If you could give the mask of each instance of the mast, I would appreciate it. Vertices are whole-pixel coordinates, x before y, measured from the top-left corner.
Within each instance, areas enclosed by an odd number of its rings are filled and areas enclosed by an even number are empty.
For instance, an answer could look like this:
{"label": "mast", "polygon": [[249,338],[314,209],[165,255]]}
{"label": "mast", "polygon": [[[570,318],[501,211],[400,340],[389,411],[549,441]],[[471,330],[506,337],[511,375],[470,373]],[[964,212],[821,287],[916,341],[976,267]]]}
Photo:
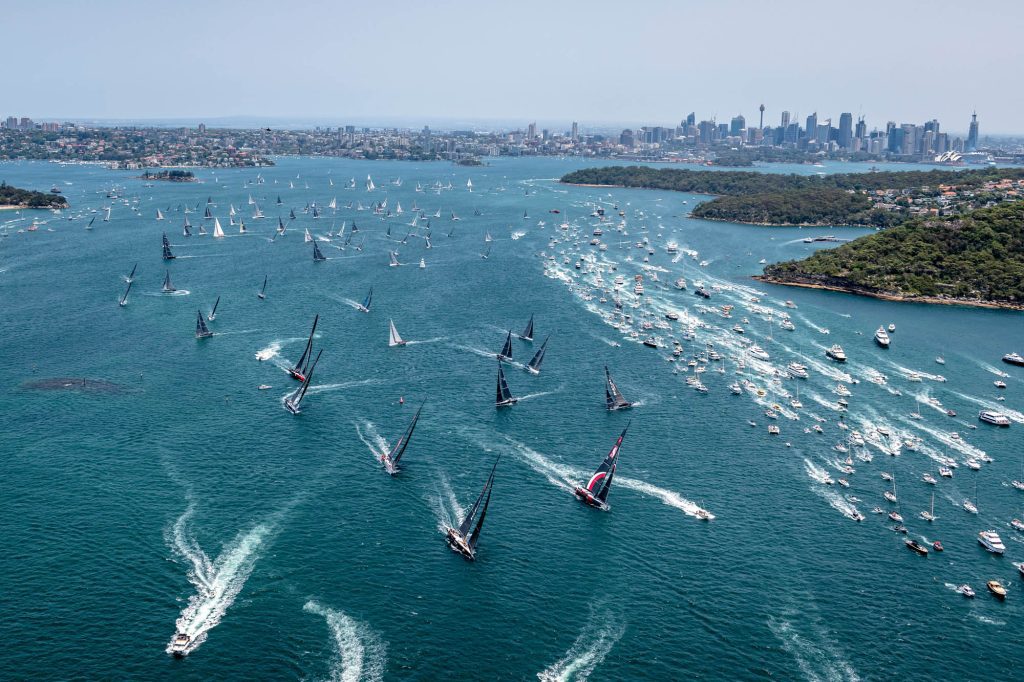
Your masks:
{"label": "mast", "polygon": [[127,305],[127,298],[133,283],[133,280],[129,280],[128,285],[119,303],[120,306],[123,307]]}
{"label": "mast", "polygon": [[405,345],[406,342],[402,339],[398,333],[393,321],[389,318],[389,346],[396,346]]}
{"label": "mast", "polygon": [[508,386],[501,364],[500,358],[498,364],[498,370],[496,392],[496,407],[514,404],[518,399],[513,396]]}
{"label": "mast", "polygon": [[212,321],[215,319],[217,309],[219,304],[220,296],[216,299],[216,300],[212,310],[209,316],[209,320]]}
{"label": "mast", "polygon": [[602,502],[606,500],[616,466],[617,466],[617,457],[623,441],[631,422],[629,422],[623,430],[610,451],[589,480],[586,487],[587,491],[594,495],[595,491],[595,485],[598,493],[594,496]]}
{"label": "mast", "polygon": [[397,465],[407,447],[419,418],[422,409],[422,405],[417,410],[409,426],[403,435],[396,443],[387,456],[392,465]]}
{"label": "mast", "polygon": [[363,312],[369,312],[370,307],[372,300],[373,288],[371,287],[368,293],[361,306]]}
{"label": "mast", "polygon": [[303,352],[298,361],[293,368],[293,370],[302,373],[304,363],[311,357],[311,354],[313,339],[317,325],[319,316],[316,314],[314,321],[308,340]]}
{"label": "mast", "polygon": [[205,323],[201,310],[197,310],[197,316],[196,329],[195,333],[197,339],[212,337],[212,335]]}
{"label": "mast", "polygon": [[326,259],[319,247],[316,241],[313,241],[313,261],[316,262],[321,261],[325,261]]}
{"label": "mast", "polygon": [[176,291],[171,282],[169,271],[167,269],[165,279],[163,285],[163,292],[168,293]]}
{"label": "mast", "polygon": [[[460,535],[465,539],[473,521],[481,502],[492,486],[495,469],[497,464],[500,460],[500,456],[495,462],[484,486],[474,504],[463,520],[458,530]],[[474,530],[474,534],[478,536],[480,527],[482,526],[482,522],[478,522],[477,526]]]}
{"label": "mast", "polygon": [[265,278],[261,289],[258,295],[258,297],[262,299],[265,298],[265,290],[267,285],[268,277],[269,276],[265,275]]}

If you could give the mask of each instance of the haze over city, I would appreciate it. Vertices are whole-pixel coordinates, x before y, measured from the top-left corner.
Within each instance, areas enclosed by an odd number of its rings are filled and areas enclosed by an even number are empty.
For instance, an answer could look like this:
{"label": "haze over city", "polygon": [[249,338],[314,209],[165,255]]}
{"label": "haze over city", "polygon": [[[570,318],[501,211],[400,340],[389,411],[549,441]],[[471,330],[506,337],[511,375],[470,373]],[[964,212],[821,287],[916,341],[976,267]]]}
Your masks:
{"label": "haze over city", "polygon": [[[1024,6],[1009,1],[968,6],[947,1],[905,6],[872,0],[851,5],[814,5],[796,2],[643,2],[626,7],[610,1],[545,3],[530,0],[513,5],[466,2],[290,3],[185,2],[149,5],[113,0],[98,6],[60,0],[47,5],[48,16],[59,18],[62,49],[41,49],[32,27],[41,21],[38,7],[20,3],[5,8],[5,25],[27,29],[5,31],[6,50],[31,68],[10,69],[5,80],[6,109],[41,119],[212,119],[244,116],[313,124],[434,124],[521,125],[526,121],[565,126],[577,119],[584,126],[676,123],[690,111],[722,121],[741,113],[753,121],[759,103],[766,103],[765,124],[778,125],[781,111],[837,118],[843,110],[865,118],[871,128],[895,121],[941,120],[948,130],[965,132],[971,111],[977,110],[989,133],[1017,133],[1024,97],[1003,75],[1024,56],[1016,32],[1024,21]],[[984,32],[984,50],[966,37]]]}

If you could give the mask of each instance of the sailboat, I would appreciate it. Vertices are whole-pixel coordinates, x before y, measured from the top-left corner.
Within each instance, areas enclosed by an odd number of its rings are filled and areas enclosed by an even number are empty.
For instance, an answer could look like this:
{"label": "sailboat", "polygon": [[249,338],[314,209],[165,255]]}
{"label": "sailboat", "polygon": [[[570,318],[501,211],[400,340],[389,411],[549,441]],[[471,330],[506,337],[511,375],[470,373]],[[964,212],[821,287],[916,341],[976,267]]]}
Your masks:
{"label": "sailboat", "polygon": [[574,493],[580,501],[587,505],[607,512],[610,508],[607,502],[607,497],[617,465],[617,457],[623,440],[631,423],[627,423],[614,445],[585,486],[579,484],[575,488]]}
{"label": "sailboat", "polygon": [[319,247],[316,241],[313,241],[313,262],[321,261],[325,261],[326,259]]}
{"label": "sailboat", "polygon": [[[395,267],[401,265],[398,260],[398,254],[394,251],[389,251],[390,260],[389,267]],[[351,232],[350,237],[351,239]]]}
{"label": "sailboat", "polygon": [[211,322],[216,319],[216,313],[219,303],[220,295],[216,300],[212,310],[207,319]]}
{"label": "sailboat", "polygon": [[[475,560],[475,552],[490,500],[496,466],[500,459],[499,455],[486,482],[476,501],[460,524],[458,528],[446,527],[446,540],[449,547],[469,561]],[[470,532],[471,526],[474,529]]]}
{"label": "sailboat", "polygon": [[546,345],[549,337],[546,337],[540,348],[538,350],[528,364],[526,368],[530,373],[536,375],[540,373],[540,367],[546,352]]}
{"label": "sailboat", "polygon": [[423,258],[422,257],[419,263],[419,269],[425,269],[426,267],[425,259]]}
{"label": "sailboat", "polygon": [[930,522],[934,521],[938,517],[935,517],[934,512],[934,491],[931,497],[931,505],[929,511],[924,511],[920,512],[919,516],[923,519]]}
{"label": "sailboat", "polygon": [[395,475],[399,472],[398,464],[410,440],[420,415],[422,409],[422,405],[417,410],[409,426],[403,435],[394,445],[388,453],[382,454],[380,459],[388,474]]}
{"label": "sailboat", "polygon": [[236,214],[236,209],[234,208],[233,203],[229,205],[229,216],[234,217]]}
{"label": "sailboat", "polygon": [[129,283],[133,282],[135,273],[137,268],[137,262],[133,267],[132,271],[130,273],[125,279],[125,281]]}
{"label": "sailboat", "polygon": [[265,299],[265,291],[268,277],[265,274],[265,277],[264,282],[260,291],[258,294],[258,298],[262,300]]}
{"label": "sailboat", "polygon": [[303,352],[299,359],[293,367],[288,370],[289,375],[298,380],[303,381],[306,377],[312,355],[312,350],[313,340],[319,317],[316,314],[312,328]]}
{"label": "sailboat", "polygon": [[222,228],[218,218],[214,218],[214,227],[213,238],[222,238],[226,236]]}
{"label": "sailboat", "polygon": [[533,342],[534,324],[534,315],[532,314],[523,332],[517,336],[522,340],[525,341]]}
{"label": "sailboat", "polygon": [[370,192],[375,190],[375,186],[370,175],[367,176],[366,185],[366,191]]}
{"label": "sailboat", "polygon": [[489,245],[487,249],[484,253],[480,254],[482,259],[488,259],[491,249]]}
{"label": "sailboat", "polygon": [[246,229],[244,223],[244,221],[240,220],[239,223],[239,234],[246,234]]}
{"label": "sailboat", "polygon": [[510,406],[518,402],[518,398],[513,396],[508,386],[502,367],[500,358],[498,364],[497,386],[496,395],[496,407]]}
{"label": "sailboat", "polygon": [[195,334],[196,338],[200,339],[212,337],[213,333],[208,328],[205,323],[201,310],[197,310],[197,318]]}
{"label": "sailboat", "polygon": [[401,338],[392,320],[389,319],[389,347],[400,346],[404,346],[407,342]]}
{"label": "sailboat", "polygon": [[172,293],[178,291],[172,286],[169,270],[167,270],[164,282],[162,286],[162,293]]}
{"label": "sailboat", "polygon": [[511,331],[509,331],[507,335],[506,340],[503,346],[501,351],[496,355],[499,360],[512,360],[512,352]]}
{"label": "sailboat", "polygon": [[95,220],[95,216],[93,216],[87,225],[85,229],[89,230],[93,229],[93,224]]}
{"label": "sailboat", "polygon": [[208,234],[208,233],[203,224],[200,224],[199,227],[197,234],[200,236],[204,236]]}
{"label": "sailboat", "polygon": [[164,220],[164,217],[162,213],[159,208],[157,209],[156,210],[156,220],[160,221]]}
{"label": "sailboat", "polygon": [[171,251],[169,242],[167,238],[166,233],[164,233],[162,239],[163,254],[162,256],[164,260],[171,260],[176,258]]}
{"label": "sailboat", "polygon": [[303,379],[302,385],[298,388],[288,397],[284,401],[285,408],[290,412],[295,415],[299,414],[301,402],[308,390],[316,364],[317,364],[322,353],[321,349]]}
{"label": "sailboat", "polygon": [[123,307],[127,306],[128,302],[128,293],[129,293],[133,283],[133,279],[128,281],[128,285],[123,295],[119,301],[119,306]]}
{"label": "sailboat", "polygon": [[213,218],[212,212],[210,208],[210,207],[209,203],[206,207],[204,215],[204,219],[209,219]]}
{"label": "sailboat", "polygon": [[111,207],[107,207],[105,215],[103,219],[104,222],[109,222],[111,214]]}
{"label": "sailboat", "polygon": [[183,234],[186,238],[192,236],[190,230],[191,224],[186,214],[184,221],[183,230]]}
{"label": "sailboat", "polygon": [[313,242],[314,240],[308,229],[309,228],[305,228],[304,233],[304,242],[309,243],[309,242]]}
{"label": "sailboat", "polygon": [[372,302],[373,289],[371,287],[367,295],[361,304],[358,305],[358,310],[365,313],[368,313]]}
{"label": "sailboat", "polygon": [[611,378],[607,366],[605,366],[606,380],[606,407],[609,412],[632,407],[634,403],[626,400],[617,387],[617,386]]}

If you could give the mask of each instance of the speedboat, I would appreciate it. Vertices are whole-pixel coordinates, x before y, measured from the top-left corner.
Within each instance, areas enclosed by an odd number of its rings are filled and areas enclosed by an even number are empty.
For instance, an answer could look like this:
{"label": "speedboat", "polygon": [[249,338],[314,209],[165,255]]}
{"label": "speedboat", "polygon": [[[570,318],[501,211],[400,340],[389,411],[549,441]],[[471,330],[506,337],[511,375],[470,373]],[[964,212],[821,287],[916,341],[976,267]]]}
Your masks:
{"label": "speedboat", "polygon": [[890,344],[890,339],[884,328],[881,325],[876,331],[874,335],[875,340],[878,345],[883,348],[888,348]]}
{"label": "speedboat", "polygon": [[896,327],[894,323],[890,323],[888,326],[888,332],[891,333],[895,333],[896,329]]}
{"label": "speedboat", "polygon": [[171,644],[170,649],[171,654],[178,658],[184,657],[188,647],[191,642],[191,636],[183,632],[177,632]]}
{"label": "speedboat", "polygon": [[1024,357],[1019,354],[1014,352],[1007,354],[1002,357],[1002,361],[1011,364],[1020,366],[1024,366]]}
{"label": "speedboat", "polygon": [[983,410],[979,413],[978,417],[980,421],[1002,427],[1010,427],[1010,421],[1007,416],[999,412],[991,410]]}
{"label": "speedboat", "polygon": [[929,552],[927,548],[916,541],[908,538],[904,541],[906,546],[912,551],[922,556],[927,556]]}
{"label": "speedboat", "polygon": [[1004,554],[1006,548],[998,534],[994,530],[980,531],[978,537],[979,543],[987,550],[992,553],[1000,555]]}
{"label": "speedboat", "polygon": [[944,551],[944,548],[940,541],[937,540],[932,543],[933,550],[937,552],[941,552]]}
{"label": "speedboat", "polygon": [[1024,482],[1014,479],[1011,483],[1011,485],[1015,488],[1019,490],[1024,491]]}
{"label": "speedboat", "polygon": [[752,345],[748,350],[748,354],[753,357],[760,360],[766,361],[770,359],[769,354],[757,345]]}
{"label": "speedboat", "polygon": [[937,480],[931,474],[926,472],[921,479],[925,482],[932,485],[937,485]]}
{"label": "speedboat", "polygon": [[944,365],[946,364],[943,356],[938,356],[934,359],[937,364]]}
{"label": "speedboat", "polygon": [[956,592],[962,595],[966,598],[975,598],[975,592],[971,586],[967,584],[962,584],[956,587]]}
{"label": "speedboat", "polygon": [[700,520],[708,521],[712,519],[712,515],[706,510],[702,508],[698,508],[695,512],[695,516]]}
{"label": "speedboat", "polygon": [[970,513],[974,514],[978,514],[978,510],[975,504],[969,499],[965,499],[962,505],[964,509]]}
{"label": "speedboat", "polygon": [[267,384],[262,384],[258,386],[258,390],[268,390],[272,388],[272,386]]}
{"label": "speedboat", "polygon": [[898,512],[894,511],[890,511],[887,516],[893,521],[899,523],[903,523],[903,517]]}
{"label": "speedboat", "polygon": [[997,580],[991,580],[986,583],[987,588],[998,599],[1003,600],[1006,598],[1007,592],[1006,588]]}
{"label": "speedboat", "polygon": [[846,362],[847,358],[845,352],[839,344],[835,344],[828,349],[827,349],[825,353],[827,357],[837,362]]}
{"label": "speedboat", "polygon": [[949,478],[953,478],[953,471],[948,467],[944,466],[939,468],[939,473],[941,477]]}

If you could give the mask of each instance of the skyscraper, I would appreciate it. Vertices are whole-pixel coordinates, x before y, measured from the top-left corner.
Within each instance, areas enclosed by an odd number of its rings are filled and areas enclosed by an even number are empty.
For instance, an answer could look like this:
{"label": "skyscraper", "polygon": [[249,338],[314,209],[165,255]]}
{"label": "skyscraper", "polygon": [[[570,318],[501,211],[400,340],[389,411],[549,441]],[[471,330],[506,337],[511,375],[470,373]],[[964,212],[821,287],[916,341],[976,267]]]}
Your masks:
{"label": "skyscraper", "polygon": [[571,128],[571,138],[574,142],[579,139],[578,132],[578,123],[574,121]]}
{"label": "skyscraper", "polygon": [[741,130],[742,130],[746,127],[745,123],[745,119],[742,115],[738,115],[732,119],[730,125],[729,134],[733,136],[739,135]]}
{"label": "skyscraper", "polygon": [[781,114],[781,120],[780,127],[785,128],[789,128],[791,115],[789,111],[783,111]]}
{"label": "skyscraper", "polygon": [[807,137],[810,140],[815,139],[818,125],[816,112],[807,117],[805,129]]}
{"label": "skyscraper", "polygon": [[858,120],[855,130],[855,137],[859,138],[863,140],[867,138],[866,124],[862,115]]}
{"label": "skyscraper", "polygon": [[969,128],[968,136],[965,144],[964,151],[969,152],[977,151],[978,142],[979,124],[978,124],[976,112],[972,113],[972,119]]}
{"label": "skyscraper", "polygon": [[852,114],[848,112],[841,113],[839,122],[838,143],[841,148],[847,149],[851,148],[853,136],[853,123]]}

